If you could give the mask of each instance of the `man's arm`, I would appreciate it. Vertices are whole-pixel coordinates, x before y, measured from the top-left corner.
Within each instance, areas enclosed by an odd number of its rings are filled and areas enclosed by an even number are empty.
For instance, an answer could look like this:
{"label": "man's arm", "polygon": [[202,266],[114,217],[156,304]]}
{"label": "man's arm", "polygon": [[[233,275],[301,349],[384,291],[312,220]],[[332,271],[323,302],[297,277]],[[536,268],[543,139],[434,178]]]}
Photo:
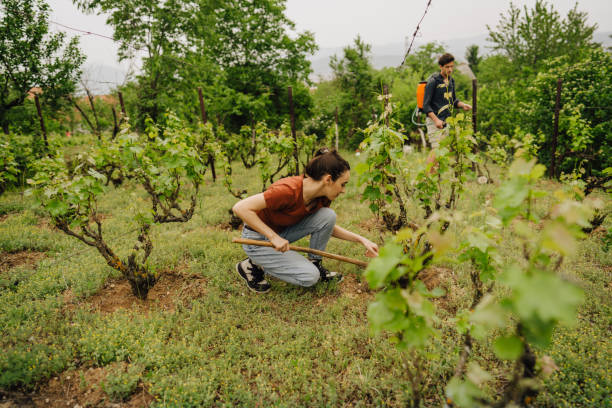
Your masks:
{"label": "man's arm", "polygon": [[436,85],[434,80],[431,77],[428,81],[425,89],[423,105],[423,111],[426,115],[428,117],[433,121],[437,128],[442,129],[444,126],[444,122],[439,119],[434,112],[432,106],[431,108],[431,103],[433,99],[434,94]]}
{"label": "man's arm", "polygon": [[458,108],[462,108],[464,110],[468,110],[472,109],[471,105],[465,103],[460,101],[458,101],[456,105]]}
{"label": "man's arm", "polygon": [[429,112],[427,116],[433,120],[437,128],[442,129],[444,126],[444,122],[437,117],[434,113],[435,112]]}
{"label": "man's arm", "polygon": [[378,256],[378,246],[373,242],[362,236],[347,230],[335,224],[332,234],[333,237],[348,241],[361,243],[366,249],[366,256],[370,257],[374,257]]}
{"label": "man's arm", "polygon": [[471,105],[470,105],[458,100],[456,97],[455,88],[455,83],[453,78],[453,84],[452,95],[454,102],[454,106],[462,109],[468,111],[466,110],[470,110],[472,108]]}

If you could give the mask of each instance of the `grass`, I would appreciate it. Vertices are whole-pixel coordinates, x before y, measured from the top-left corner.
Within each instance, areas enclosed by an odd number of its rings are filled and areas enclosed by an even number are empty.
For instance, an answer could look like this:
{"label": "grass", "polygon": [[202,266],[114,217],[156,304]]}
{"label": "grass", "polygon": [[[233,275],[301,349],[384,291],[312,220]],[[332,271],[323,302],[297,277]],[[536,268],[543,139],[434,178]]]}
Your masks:
{"label": "grass", "polygon": [[[100,380],[110,399],[125,399],[140,383],[152,396],[151,406],[170,407],[201,406],[407,406],[411,391],[404,371],[410,361],[392,346],[385,335],[371,336],[367,327],[366,306],[375,297],[362,281],[360,268],[330,260],[326,265],[348,276],[341,285],[322,284],[310,289],[298,288],[273,279],[271,293],[260,295],[249,292],[234,270],[234,264],[244,257],[241,247],[230,242],[238,233],[221,228],[235,199],[225,191],[221,181],[208,180],[200,195],[200,204],[190,222],[153,227],[151,264],[157,271],[177,270],[206,278],[206,294],[197,298],[178,299],[172,310],[131,308],[105,314],[86,307],[91,296],[101,291],[106,281],[117,276],[94,250],[46,225],[31,199],[16,191],[0,196],[0,214],[7,214],[0,224],[0,252],[35,250],[48,254],[36,267],[15,268],[6,273],[20,275],[18,284],[0,288],[0,391],[19,390],[40,394],[48,380],[65,372],[93,367],[107,367],[115,375]],[[612,251],[605,253],[601,234],[593,234],[580,244],[577,253],[564,264],[561,273],[584,289],[586,297],[575,326],[557,329],[551,349],[538,351],[538,355],[551,355],[559,368],[547,381],[536,405],[545,407],[576,406],[609,406],[612,389],[612,355],[610,348]],[[107,216],[104,223],[105,237],[121,256],[127,254],[136,239],[133,213],[147,205],[145,192],[129,183],[104,195],[99,211]],[[452,315],[440,310],[442,336],[432,341],[427,363],[426,406],[441,406],[444,394],[441,379],[451,376],[458,356],[459,337],[447,319]],[[370,226],[372,217],[365,203],[359,203],[359,190],[354,174],[345,193],[334,204],[338,224],[380,243],[380,234]],[[453,269],[453,285],[449,299],[458,308],[466,307],[470,296],[470,282],[466,267],[445,265]],[[496,186],[469,184],[460,208],[468,214],[478,211]],[[246,170],[236,165],[233,184],[254,193],[261,191],[256,169]],[[496,376],[503,372],[503,365],[494,358],[487,343],[476,349],[473,359]],[[333,239],[327,250],[363,259],[363,247]],[[511,236],[503,242],[502,255],[510,260],[516,248]],[[75,307],[67,307],[66,292],[73,294]],[[114,368],[119,361],[128,367],[119,373]],[[545,182],[542,187],[552,191],[555,183]],[[353,166],[359,159],[346,152]],[[414,204],[408,210],[414,215],[419,211]]]}

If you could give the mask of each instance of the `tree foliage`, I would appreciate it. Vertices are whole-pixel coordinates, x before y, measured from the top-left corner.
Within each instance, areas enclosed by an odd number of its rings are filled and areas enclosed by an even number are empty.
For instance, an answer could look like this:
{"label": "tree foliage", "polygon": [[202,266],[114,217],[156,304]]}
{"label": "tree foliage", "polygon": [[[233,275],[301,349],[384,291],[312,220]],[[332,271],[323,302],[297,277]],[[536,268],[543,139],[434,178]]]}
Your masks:
{"label": "tree foliage", "polygon": [[598,46],[592,40],[594,31],[598,28],[596,24],[592,25],[587,25],[587,13],[579,11],[576,4],[563,20],[552,4],[548,3],[544,0],[537,0],[532,10],[525,6],[521,9],[510,2],[510,7],[506,14],[501,14],[501,18],[495,30],[487,25],[489,33],[488,40],[493,44],[492,49],[501,53],[509,58],[517,71],[527,67],[533,71],[540,69],[545,59],[568,54],[570,60],[575,61],[583,50]]}
{"label": "tree foliage", "polygon": [[335,80],[342,94],[339,103],[339,110],[343,120],[341,126],[341,133],[346,136],[347,141],[352,147],[356,147],[361,140],[356,134],[359,128],[363,128],[372,117],[372,105],[376,92],[376,86],[373,82],[373,69],[371,65],[369,54],[371,49],[371,45],[364,43],[358,35],[353,45],[343,48],[343,58],[334,55],[330,60],[330,66],[333,71]]}
{"label": "tree foliage", "polygon": [[42,89],[41,99],[46,105],[57,106],[61,104],[63,96],[72,92],[81,73],[80,67],[85,58],[78,47],[78,39],[75,37],[67,41],[64,33],[49,33],[49,6],[42,0],[1,0],[0,5],[0,123],[5,133],[9,132],[8,114],[11,109],[24,104],[30,90],[36,86]]}
{"label": "tree foliage", "polygon": [[466,50],[465,57],[467,61],[470,68],[475,75],[479,72],[479,65],[483,58],[483,57],[479,55],[479,45],[470,45]]}
{"label": "tree foliage", "polygon": [[559,132],[557,152],[557,163],[559,170],[568,173],[583,169],[586,177],[600,174],[603,169],[612,166],[612,123],[608,109],[612,104],[612,84],[609,79],[612,75],[612,56],[601,49],[589,50],[584,58],[577,62],[568,55],[546,61],[542,70],[530,84],[525,93],[524,128],[532,132],[542,132],[546,137],[539,151],[540,160],[545,163],[551,163],[551,142],[553,130],[553,114],[556,97],[557,80],[562,79],[561,107],[559,123]]}
{"label": "tree foliage", "polygon": [[445,52],[443,45],[435,42],[431,42],[419,47],[416,52],[408,56],[405,63],[406,66],[416,72],[421,80],[426,80],[427,77],[433,73],[439,70],[439,66],[437,62],[438,57]]}
{"label": "tree foliage", "polygon": [[242,126],[265,120],[274,126],[279,126],[288,111],[287,86],[293,86],[298,112],[309,112],[311,102],[307,93],[302,92],[310,74],[310,62],[305,58],[317,48],[310,32],[296,33],[294,23],[285,16],[283,0],[175,0],[164,2],[149,0],[129,0],[125,2],[110,0],[74,0],[81,9],[110,15],[106,23],[114,27],[114,38],[121,43],[120,56],[127,59],[135,50],[145,51],[142,74],[137,77],[138,82],[132,102],[136,115],[136,124],[142,129],[147,116],[158,122],[160,114],[170,107],[185,119],[192,120],[198,116],[197,87],[202,88],[208,111],[216,121],[222,123],[231,131],[238,132]]}
{"label": "tree foliage", "polygon": [[202,59],[202,55],[211,61],[212,66],[221,76],[221,81],[213,77],[209,79],[200,72],[194,72],[193,77],[198,78],[207,90],[212,112],[230,132],[239,132],[243,125],[252,126],[255,122],[263,121],[275,128],[280,126],[289,113],[287,86],[293,86],[293,97],[298,126],[310,113],[312,102],[306,85],[309,81],[310,63],[306,57],[317,49],[311,32],[296,32],[294,23],[286,17],[284,0],[255,0],[251,1],[219,0],[209,2],[210,12],[203,5],[206,1],[200,1],[200,12],[195,19],[194,30],[190,33],[189,42],[193,44],[195,51],[190,57]]}
{"label": "tree foliage", "polygon": [[[37,171],[33,179],[28,180],[45,212],[49,215],[54,225],[65,233],[96,249],[109,266],[120,272],[129,282],[135,296],[146,299],[149,290],[156,282],[158,277],[147,261],[154,246],[150,237],[151,227],[156,224],[190,221],[195,210],[199,188],[206,170],[204,133],[187,132],[176,117],[169,115],[166,128],[162,131],[149,120],[146,134],[140,135],[131,132],[125,127],[116,140],[99,143],[87,152],[76,157],[74,169],[61,157],[45,157],[36,164]],[[137,210],[134,219],[139,225],[136,245],[127,257],[122,259],[109,244],[98,209],[98,200],[107,190],[109,175],[107,171],[109,165],[117,171],[133,178],[141,184],[150,200],[151,209],[144,211]]]}
{"label": "tree foliage", "polygon": [[[546,169],[533,159],[528,160],[518,157],[510,167],[508,176],[496,191],[491,207],[487,205],[480,214],[485,216],[482,225],[475,224],[471,216],[464,219],[457,214],[447,215],[457,222],[460,232],[456,237],[440,232],[439,224],[446,216],[440,214],[430,219],[430,223],[415,230],[405,229],[398,232],[367,267],[365,277],[372,288],[381,289],[368,308],[368,321],[375,332],[386,331],[391,333],[390,340],[400,350],[409,354],[411,363],[406,372],[411,390],[411,407],[421,406],[427,373],[426,359],[437,352],[431,339],[440,335],[440,321],[433,299],[444,294],[444,290],[431,282],[428,266],[444,260],[447,254],[458,253],[458,262],[466,263],[473,284],[471,305],[458,311],[450,321],[460,338],[454,374],[445,385],[448,405],[463,407],[500,407],[529,404],[538,393],[546,373],[542,367],[548,360],[534,353],[534,347],[545,348],[550,346],[553,330],[558,325],[571,323],[575,318],[577,308],[583,299],[582,291],[559,275],[558,270],[565,257],[576,251],[576,241],[584,236],[580,229],[586,225],[597,203],[586,201],[580,190],[556,191],[554,201],[542,218],[533,211],[537,199],[546,195],[535,188]],[[500,360],[510,360],[514,364],[505,366],[508,383],[496,392],[493,401],[485,390],[493,377],[480,367],[472,354],[478,348],[488,348]],[[500,244],[505,231],[509,230],[520,239],[522,251],[517,251],[507,260],[500,257]],[[497,285],[505,288],[496,295],[492,291]],[[528,223],[538,223],[537,229]]]}
{"label": "tree foliage", "polygon": [[138,77],[139,86],[137,91],[135,124],[144,129],[145,118],[149,117],[156,121],[168,106],[172,91],[177,84],[177,72],[182,64],[181,59],[185,54],[188,45],[184,40],[196,8],[197,4],[188,0],[175,0],[160,2],[152,0],[129,0],[120,2],[112,0],[74,0],[75,5],[85,12],[107,14],[107,24],[114,28],[113,38],[119,43],[119,59],[122,60],[144,52],[142,72]]}

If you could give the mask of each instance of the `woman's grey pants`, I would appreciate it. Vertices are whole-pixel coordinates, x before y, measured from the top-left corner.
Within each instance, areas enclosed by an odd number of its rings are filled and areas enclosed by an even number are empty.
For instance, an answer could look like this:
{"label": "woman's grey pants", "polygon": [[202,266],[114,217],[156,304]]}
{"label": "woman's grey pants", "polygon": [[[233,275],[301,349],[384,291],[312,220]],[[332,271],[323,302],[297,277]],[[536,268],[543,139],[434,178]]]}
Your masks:
{"label": "woman's grey pants", "polygon": [[[253,263],[259,265],[268,274],[289,283],[304,286],[312,286],[320,279],[320,273],[317,267],[308,259],[294,251],[280,252],[273,248],[251,245],[243,245],[244,250]],[[310,235],[310,248],[324,251],[331,236],[336,220],[336,213],[328,207],[323,207],[313,214],[309,215],[296,224],[283,230],[279,235],[291,243]],[[266,237],[251,229],[245,227],[242,232],[242,237],[244,238],[268,241]],[[320,259],[320,256],[309,254],[309,259]]]}

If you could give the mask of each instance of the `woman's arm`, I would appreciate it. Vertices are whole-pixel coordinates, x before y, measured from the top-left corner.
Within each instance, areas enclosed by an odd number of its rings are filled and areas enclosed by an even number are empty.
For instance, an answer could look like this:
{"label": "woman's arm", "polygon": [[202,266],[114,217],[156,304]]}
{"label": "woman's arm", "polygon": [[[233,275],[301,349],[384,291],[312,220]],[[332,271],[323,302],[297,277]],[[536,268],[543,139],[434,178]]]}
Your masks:
{"label": "woman's arm", "polygon": [[289,241],[281,237],[258,217],[256,212],[266,208],[266,204],[263,193],[257,194],[242,200],[235,204],[232,209],[235,214],[239,217],[252,229],[267,237],[274,246],[277,251],[284,252],[289,251]]}
{"label": "woman's arm", "polygon": [[366,249],[366,256],[370,257],[374,257],[378,256],[378,246],[373,242],[362,236],[347,230],[335,224],[332,234],[333,237],[348,241],[361,243]]}

